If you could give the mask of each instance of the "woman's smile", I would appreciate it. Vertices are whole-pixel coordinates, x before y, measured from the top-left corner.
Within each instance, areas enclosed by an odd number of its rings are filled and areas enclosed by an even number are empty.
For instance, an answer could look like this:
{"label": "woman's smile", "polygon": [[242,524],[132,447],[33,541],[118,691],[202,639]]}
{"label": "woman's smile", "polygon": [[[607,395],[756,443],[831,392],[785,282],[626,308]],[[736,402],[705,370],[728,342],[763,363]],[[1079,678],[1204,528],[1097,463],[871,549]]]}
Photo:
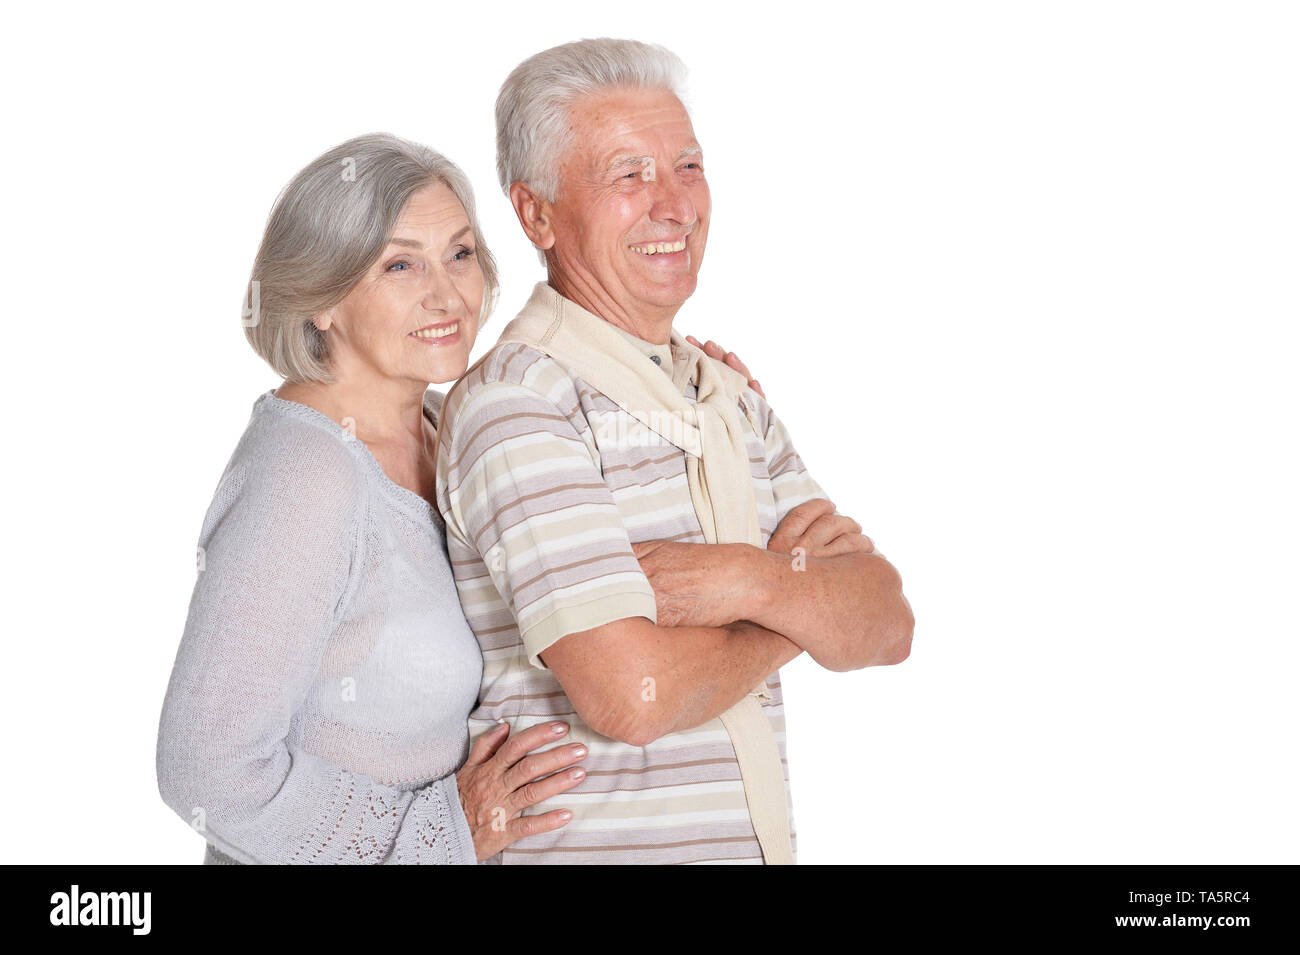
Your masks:
{"label": "woman's smile", "polygon": [[428,325],[409,334],[409,336],[424,344],[444,346],[460,343],[460,319],[449,322]]}

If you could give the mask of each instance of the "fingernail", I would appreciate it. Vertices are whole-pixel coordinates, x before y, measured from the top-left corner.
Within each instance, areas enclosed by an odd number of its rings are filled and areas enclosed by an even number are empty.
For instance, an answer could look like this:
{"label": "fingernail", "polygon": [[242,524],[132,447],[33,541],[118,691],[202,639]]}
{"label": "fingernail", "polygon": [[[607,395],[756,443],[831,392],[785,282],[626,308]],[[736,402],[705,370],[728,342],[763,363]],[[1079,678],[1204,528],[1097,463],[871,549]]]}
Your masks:
{"label": "fingernail", "polygon": [[585,746],[577,745],[571,750],[572,756],[576,759],[580,759],[587,755],[587,750]]}
{"label": "fingernail", "polygon": [[578,780],[582,779],[585,775],[585,770],[579,768],[569,771],[569,776],[571,779]]}
{"label": "fingernail", "polygon": [[553,725],[551,731],[554,735],[559,735],[563,733],[568,729],[567,725],[561,722]]}
{"label": "fingernail", "polygon": [[567,822],[572,818],[572,812],[567,810],[560,811],[560,819]]}

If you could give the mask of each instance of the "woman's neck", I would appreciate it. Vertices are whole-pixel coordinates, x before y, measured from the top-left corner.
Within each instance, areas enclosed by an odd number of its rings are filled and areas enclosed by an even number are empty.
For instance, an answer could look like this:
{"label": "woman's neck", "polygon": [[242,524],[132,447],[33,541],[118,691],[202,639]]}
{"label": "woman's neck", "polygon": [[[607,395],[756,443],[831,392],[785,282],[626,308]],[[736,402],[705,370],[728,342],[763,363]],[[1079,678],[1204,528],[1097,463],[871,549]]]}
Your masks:
{"label": "woman's neck", "polygon": [[309,406],[330,418],[369,446],[422,448],[426,440],[426,430],[423,412],[427,384],[395,379],[380,379],[369,381],[341,378],[331,383],[303,382],[286,382],[275,391],[277,397]]}
{"label": "woman's neck", "polygon": [[390,379],[362,383],[352,379],[341,379],[328,384],[314,383],[286,383],[276,390],[277,397],[309,406],[338,423],[364,444],[392,482],[417,494],[435,506],[437,443],[435,430],[423,413],[426,384]]}

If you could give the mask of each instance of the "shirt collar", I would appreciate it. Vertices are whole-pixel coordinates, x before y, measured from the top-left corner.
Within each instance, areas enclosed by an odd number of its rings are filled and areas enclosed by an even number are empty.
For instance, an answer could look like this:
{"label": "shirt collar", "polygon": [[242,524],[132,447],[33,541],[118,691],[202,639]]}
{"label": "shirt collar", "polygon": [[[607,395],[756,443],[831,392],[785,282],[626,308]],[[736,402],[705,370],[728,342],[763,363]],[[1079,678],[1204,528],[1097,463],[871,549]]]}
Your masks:
{"label": "shirt collar", "polygon": [[[646,356],[646,360],[653,362],[667,375],[671,378],[673,374],[673,355],[671,343],[657,344],[648,342],[612,323],[601,318],[609,328],[636,348],[641,353]],[[566,297],[560,295],[552,287],[550,291],[564,300],[569,308],[582,309],[579,305]]]}

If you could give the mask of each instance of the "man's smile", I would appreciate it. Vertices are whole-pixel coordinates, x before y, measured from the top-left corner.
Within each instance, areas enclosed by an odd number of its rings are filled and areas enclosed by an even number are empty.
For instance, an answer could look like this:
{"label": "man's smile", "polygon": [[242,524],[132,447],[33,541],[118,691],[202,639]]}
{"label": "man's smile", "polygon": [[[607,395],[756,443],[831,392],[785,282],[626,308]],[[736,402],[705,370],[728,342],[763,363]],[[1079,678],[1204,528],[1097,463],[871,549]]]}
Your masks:
{"label": "man's smile", "polygon": [[674,241],[638,244],[630,246],[633,251],[647,255],[656,255],[677,253],[686,250],[686,237]]}

